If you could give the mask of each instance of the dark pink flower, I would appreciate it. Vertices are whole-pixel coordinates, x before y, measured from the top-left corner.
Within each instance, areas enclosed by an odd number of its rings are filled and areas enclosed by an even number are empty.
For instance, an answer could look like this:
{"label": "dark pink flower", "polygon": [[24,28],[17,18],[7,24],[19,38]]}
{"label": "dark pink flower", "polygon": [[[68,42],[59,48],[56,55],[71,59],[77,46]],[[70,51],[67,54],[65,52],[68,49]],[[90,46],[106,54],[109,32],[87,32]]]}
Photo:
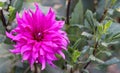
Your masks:
{"label": "dark pink flower", "polygon": [[12,53],[17,54],[21,54],[22,56],[22,61],[26,60],[30,63],[31,67],[32,67],[34,63],[40,63],[42,66],[42,70],[45,69],[47,63],[54,66],[53,61],[57,60],[56,54],[58,54],[62,56],[65,60],[65,56],[63,52],[62,53],[63,48],[65,51],[69,42],[67,35],[61,28],[63,28],[64,22],[65,21],[59,21],[55,20],[55,12],[50,8],[49,12],[46,15],[42,13],[37,4],[35,4],[36,8],[35,12],[31,11],[32,10],[24,11],[24,12],[21,18],[18,14],[17,12],[16,19],[18,24],[16,28],[11,31],[10,33],[6,32],[7,36],[12,39],[12,40],[16,42],[15,46],[14,44],[15,49],[11,50]]}

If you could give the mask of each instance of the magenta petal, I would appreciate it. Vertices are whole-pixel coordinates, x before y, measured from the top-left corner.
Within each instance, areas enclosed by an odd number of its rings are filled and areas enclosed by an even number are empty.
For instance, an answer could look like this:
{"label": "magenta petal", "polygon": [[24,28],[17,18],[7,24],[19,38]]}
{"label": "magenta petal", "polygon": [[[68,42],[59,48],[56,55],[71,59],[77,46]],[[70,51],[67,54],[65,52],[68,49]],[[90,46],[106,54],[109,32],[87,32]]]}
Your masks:
{"label": "magenta petal", "polygon": [[65,58],[65,56],[63,52],[62,51],[58,51],[58,52],[63,58],[64,60]]}
{"label": "magenta petal", "polygon": [[19,54],[20,53],[20,49],[18,47],[17,49],[11,50],[9,51],[15,54]]}
{"label": "magenta petal", "polygon": [[28,60],[30,56],[30,52],[25,52],[23,55],[23,60]]}
{"label": "magenta petal", "polygon": [[7,37],[11,38],[12,39],[15,37],[11,34],[7,32],[6,33]]}
{"label": "magenta petal", "polygon": [[46,66],[46,63],[44,57],[41,62],[42,62],[42,66],[41,70],[44,70]]}

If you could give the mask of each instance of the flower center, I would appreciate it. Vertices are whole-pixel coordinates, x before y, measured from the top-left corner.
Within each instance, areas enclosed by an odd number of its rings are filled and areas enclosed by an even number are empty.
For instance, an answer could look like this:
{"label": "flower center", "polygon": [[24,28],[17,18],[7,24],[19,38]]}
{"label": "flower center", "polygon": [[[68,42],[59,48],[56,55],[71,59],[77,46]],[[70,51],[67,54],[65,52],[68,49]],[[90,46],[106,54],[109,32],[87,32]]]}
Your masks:
{"label": "flower center", "polygon": [[42,40],[43,38],[43,34],[42,33],[38,33],[34,35],[34,39],[38,41],[38,42]]}

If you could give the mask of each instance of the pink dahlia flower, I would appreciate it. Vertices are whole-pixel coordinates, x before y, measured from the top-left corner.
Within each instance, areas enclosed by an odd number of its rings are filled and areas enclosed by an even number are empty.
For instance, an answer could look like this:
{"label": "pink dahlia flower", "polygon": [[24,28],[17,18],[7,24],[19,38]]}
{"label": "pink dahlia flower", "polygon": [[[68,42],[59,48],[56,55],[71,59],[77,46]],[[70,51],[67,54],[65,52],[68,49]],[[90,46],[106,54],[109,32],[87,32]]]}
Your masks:
{"label": "pink dahlia flower", "polygon": [[63,48],[65,51],[69,42],[66,32],[60,29],[63,28],[64,22],[65,21],[59,21],[55,20],[55,12],[50,8],[48,13],[46,15],[42,13],[37,4],[35,4],[36,8],[35,12],[31,11],[32,10],[24,11],[24,12],[21,18],[17,13],[16,18],[18,24],[17,27],[10,32],[11,33],[6,32],[6,35],[14,41],[17,43],[14,46],[15,49],[11,50],[12,53],[17,54],[21,54],[22,58],[22,61],[27,60],[29,63],[31,67],[32,67],[34,63],[40,63],[42,66],[42,70],[45,69],[47,63],[54,66],[53,61],[58,60],[56,56],[56,54],[58,54],[62,56],[65,60],[65,56],[63,52],[62,53]]}

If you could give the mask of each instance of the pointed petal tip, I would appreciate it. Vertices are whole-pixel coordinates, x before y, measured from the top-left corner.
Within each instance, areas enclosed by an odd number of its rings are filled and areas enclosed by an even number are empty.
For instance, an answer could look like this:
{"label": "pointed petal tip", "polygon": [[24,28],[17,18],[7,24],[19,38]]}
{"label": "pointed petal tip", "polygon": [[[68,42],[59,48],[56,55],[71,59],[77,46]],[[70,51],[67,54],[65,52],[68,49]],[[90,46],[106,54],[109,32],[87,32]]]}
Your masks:
{"label": "pointed petal tip", "polygon": [[65,59],[65,56],[63,52],[61,51],[57,52],[62,56],[63,59]]}
{"label": "pointed petal tip", "polygon": [[39,8],[39,6],[37,2],[34,3],[34,4],[36,8]]}

